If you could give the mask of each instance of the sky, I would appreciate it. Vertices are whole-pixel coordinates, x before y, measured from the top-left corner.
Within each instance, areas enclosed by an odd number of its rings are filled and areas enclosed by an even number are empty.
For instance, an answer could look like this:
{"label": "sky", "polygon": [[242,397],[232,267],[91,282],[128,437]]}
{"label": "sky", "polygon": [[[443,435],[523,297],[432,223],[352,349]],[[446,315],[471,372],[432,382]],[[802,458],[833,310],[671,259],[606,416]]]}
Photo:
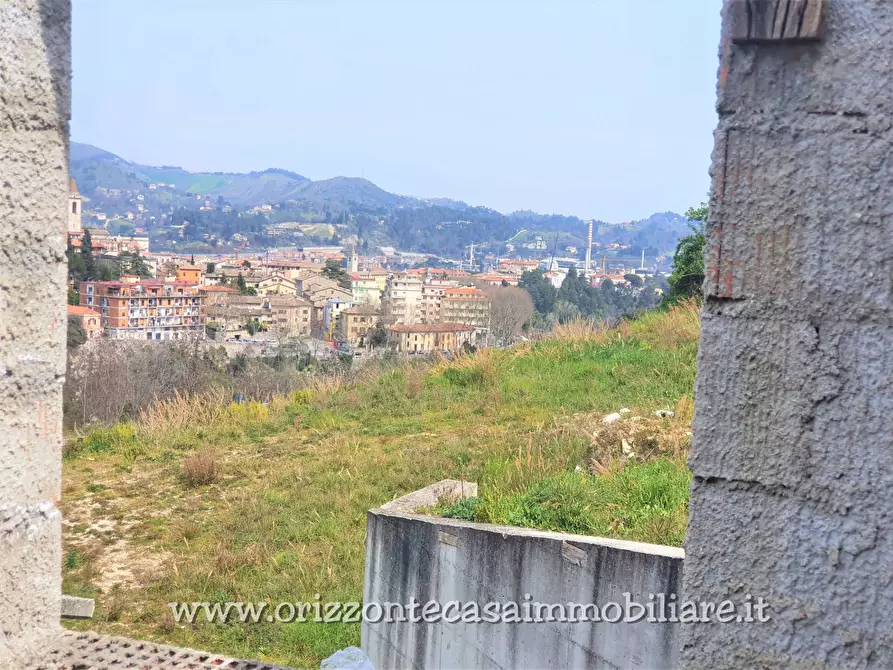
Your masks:
{"label": "sky", "polygon": [[447,197],[508,212],[523,209],[617,222],[644,218],[655,212],[681,211],[706,199],[713,128],[721,0],[73,0],[73,140],[98,146],[131,161],[153,165],[178,165],[188,170],[243,172],[274,167],[289,169],[315,180],[341,175],[365,177],[390,192],[421,197]]}

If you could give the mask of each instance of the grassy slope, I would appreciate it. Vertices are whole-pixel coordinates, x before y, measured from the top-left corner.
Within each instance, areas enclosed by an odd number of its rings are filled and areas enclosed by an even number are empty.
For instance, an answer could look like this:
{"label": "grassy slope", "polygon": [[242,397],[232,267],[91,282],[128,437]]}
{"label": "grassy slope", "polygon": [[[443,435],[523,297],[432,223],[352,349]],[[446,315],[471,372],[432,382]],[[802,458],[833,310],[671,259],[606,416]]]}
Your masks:
{"label": "grassy slope", "polygon": [[[576,466],[604,473],[610,484],[598,495],[623,495],[630,473],[602,433],[601,415],[625,406],[646,417],[692,393],[698,317],[690,306],[667,314],[652,314],[616,330],[598,333],[570,327],[561,337],[509,351],[483,351],[474,357],[432,367],[412,363],[383,372],[370,372],[354,386],[333,382],[270,404],[227,407],[217,400],[173,402],[135,424],[94,432],[70,448],[65,464],[63,508],[66,517],[64,591],[98,598],[96,619],[68,625],[309,667],[336,649],[359,642],[358,624],[173,624],[165,604],[174,600],[310,601],[317,592],[326,600],[360,600],[362,588],[366,510],[445,477],[481,480],[493,516],[513,507],[499,503],[522,497],[573,501],[582,495],[577,484],[588,476],[573,472]],[[223,472],[216,484],[188,487],[181,472],[185,455],[211,447],[216,451]],[[671,440],[662,446],[637,438],[636,446],[665,454],[656,466],[679,471],[683,446]],[[636,537],[634,523],[605,517],[609,534]],[[636,429],[641,436],[661,432],[651,419]],[[588,509],[569,518],[589,524]],[[633,504],[650,505],[647,491]],[[598,498],[605,505],[632,503]],[[666,532],[649,525],[644,534]]]}

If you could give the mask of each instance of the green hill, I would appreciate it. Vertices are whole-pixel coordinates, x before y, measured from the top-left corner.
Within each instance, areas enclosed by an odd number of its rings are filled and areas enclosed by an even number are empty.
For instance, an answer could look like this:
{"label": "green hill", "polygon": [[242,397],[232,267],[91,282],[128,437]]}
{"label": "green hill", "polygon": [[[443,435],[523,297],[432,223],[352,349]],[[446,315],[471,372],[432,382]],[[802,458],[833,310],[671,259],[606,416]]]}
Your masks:
{"label": "green hill", "polygon": [[[209,199],[215,209],[229,203],[242,212],[261,205],[277,206],[277,212],[261,215],[271,222],[301,219],[340,226],[338,236],[359,238],[361,253],[385,244],[402,250],[428,252],[458,258],[472,242],[481,252],[504,256],[507,242],[522,243],[542,234],[548,241],[551,250],[555,232],[560,234],[559,256],[569,244],[578,247],[578,256],[582,259],[587,223],[575,216],[545,215],[527,211],[504,214],[486,207],[475,207],[445,198],[421,199],[389,193],[366,179],[341,176],[315,181],[282,168],[247,173],[189,172],[179,167],[139,165],[91,145],[71,143],[71,171],[82,193],[89,198],[91,209],[118,216],[137,209],[137,195],[142,195],[141,227],[147,228],[161,251],[181,243],[178,236],[155,231],[174,210],[179,223],[186,217],[181,209],[196,211]],[[629,246],[626,255],[639,253],[644,249],[650,258],[671,253],[678,239],[689,232],[685,218],[668,212],[640,221],[614,226],[598,222],[595,241],[606,245],[612,242]],[[199,241],[222,238],[227,246],[212,249],[224,251],[232,246],[232,235],[236,232],[248,237],[252,249],[288,244],[329,243],[331,239],[265,237],[265,221],[228,220],[206,210],[192,217],[192,251],[211,251]],[[96,190],[100,188],[121,190],[113,195]],[[162,190],[149,190],[152,183],[166,185]],[[523,240],[516,235],[520,229],[527,233]],[[527,253],[546,255],[542,250]],[[186,247],[171,250],[186,251]]]}

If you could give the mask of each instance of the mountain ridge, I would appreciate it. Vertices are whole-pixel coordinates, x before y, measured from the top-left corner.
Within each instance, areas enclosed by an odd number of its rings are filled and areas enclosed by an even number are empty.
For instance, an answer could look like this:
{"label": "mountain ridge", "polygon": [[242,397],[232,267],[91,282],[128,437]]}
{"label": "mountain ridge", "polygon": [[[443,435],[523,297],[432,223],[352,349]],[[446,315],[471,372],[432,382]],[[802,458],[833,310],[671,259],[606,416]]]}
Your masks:
{"label": "mountain ridge", "polygon": [[[320,244],[348,240],[362,248],[383,245],[441,255],[462,256],[471,244],[500,253],[515,250],[531,255],[566,254],[585,245],[587,222],[575,216],[537,213],[525,210],[506,213],[444,197],[420,198],[390,193],[365,178],[338,176],[315,181],[289,169],[273,168],[249,172],[192,172],[173,165],[152,166],[136,163],[93,145],[71,142],[70,169],[92,210],[100,210],[126,230],[125,217],[160,241],[155,244],[178,249],[182,244],[200,245],[198,238],[182,242],[169,230],[186,221],[209,244],[230,246],[247,236],[252,246],[267,247],[277,244]],[[652,255],[670,254],[679,238],[688,233],[688,221],[674,212],[663,212],[640,221],[617,224],[595,221],[594,241]],[[228,205],[252,217],[233,214],[224,222],[222,210]],[[326,225],[311,230],[306,227],[318,223]]]}

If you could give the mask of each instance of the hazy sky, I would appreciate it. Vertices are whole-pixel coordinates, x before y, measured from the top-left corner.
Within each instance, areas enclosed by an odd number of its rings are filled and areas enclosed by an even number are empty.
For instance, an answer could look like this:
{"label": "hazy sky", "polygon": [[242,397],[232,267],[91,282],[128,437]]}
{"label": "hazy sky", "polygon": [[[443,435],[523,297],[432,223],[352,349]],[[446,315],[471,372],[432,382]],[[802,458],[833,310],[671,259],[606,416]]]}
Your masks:
{"label": "hazy sky", "polygon": [[179,165],[189,170],[248,171],[280,166],[319,180],[337,175],[364,176],[389,191],[422,197],[445,196],[506,211],[528,209],[618,221],[641,218],[657,211],[681,211],[705,198],[712,141],[720,0],[553,0],[546,2],[515,0],[74,0],[72,137],[141,163]]}

